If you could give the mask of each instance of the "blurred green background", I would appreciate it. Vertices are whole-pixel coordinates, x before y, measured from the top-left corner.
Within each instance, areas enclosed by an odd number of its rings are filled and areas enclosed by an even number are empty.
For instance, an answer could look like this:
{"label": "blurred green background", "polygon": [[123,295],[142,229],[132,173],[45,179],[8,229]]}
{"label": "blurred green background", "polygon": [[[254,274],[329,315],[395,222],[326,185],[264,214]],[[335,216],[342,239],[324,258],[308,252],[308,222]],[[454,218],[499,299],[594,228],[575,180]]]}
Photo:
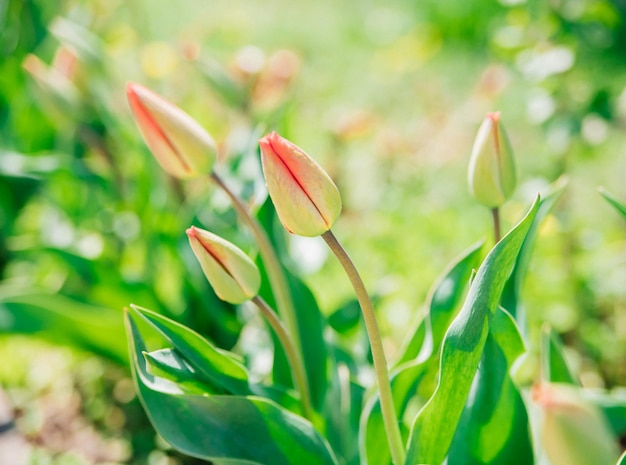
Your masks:
{"label": "blurred green background", "polygon": [[[330,1],[128,0],[0,0],[0,385],[18,417],[19,430],[35,450],[34,464],[120,463],[171,465],[195,462],[174,453],[155,436],[134,396],[128,370],[121,315],[123,307],[136,302],[191,326],[230,349],[249,316],[244,309],[218,303],[189,251],[184,231],[191,223],[205,226],[255,253],[253,241],[235,222],[227,200],[203,180],[181,184],[164,175],[141,140],[126,103],[124,85],[135,80],[167,97],[199,120],[221,145],[218,169],[253,208],[266,200],[255,141],[266,131],[275,130],[302,147],[326,168],[341,189],[345,210],[334,231],[344,241],[376,299],[390,359],[413,321],[419,318],[429,287],[450,261],[477,240],[491,241],[490,214],[467,193],[466,171],[473,138],[486,112],[500,110],[517,157],[519,181],[514,199],[503,208],[504,228],[512,227],[536,195],[561,176],[570,178],[566,193],[542,229],[524,293],[531,339],[546,322],[562,334],[571,360],[580,370],[585,386],[611,388],[626,383],[626,223],[596,192],[599,185],[626,200],[626,23],[626,3],[620,0],[450,0]],[[290,238],[290,264],[302,274],[328,316],[352,297],[350,285],[320,239]]]}

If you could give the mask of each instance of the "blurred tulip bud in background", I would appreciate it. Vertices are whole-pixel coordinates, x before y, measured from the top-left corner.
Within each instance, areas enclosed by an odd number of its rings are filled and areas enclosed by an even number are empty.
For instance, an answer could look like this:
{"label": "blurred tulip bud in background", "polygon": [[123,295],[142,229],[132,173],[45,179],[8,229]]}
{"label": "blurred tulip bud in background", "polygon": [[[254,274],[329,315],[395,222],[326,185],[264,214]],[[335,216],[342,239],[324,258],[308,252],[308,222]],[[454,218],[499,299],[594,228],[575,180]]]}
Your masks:
{"label": "blurred tulip bud in background", "polygon": [[548,383],[535,385],[531,392],[533,401],[539,406],[542,414],[540,436],[542,445],[552,465],[615,465],[619,455],[616,441],[602,413],[581,395],[580,388],[564,384]]}
{"label": "blurred tulip bud in background", "polygon": [[[75,65],[75,55],[70,70],[66,67],[49,66],[38,57],[32,54],[28,54],[22,63],[22,68],[31,76],[41,92],[41,103],[61,119],[72,118],[78,118],[80,103],[80,96],[78,90],[72,81],[73,68]],[[70,66],[69,60],[66,56],[67,66]]]}
{"label": "blurred tulip bud in background", "polygon": [[469,165],[468,178],[470,192],[480,203],[490,208],[499,207],[510,197],[516,187],[516,175],[513,154],[508,137],[500,121],[500,112],[488,113],[480,127],[474,143]]}
{"label": "blurred tulip bud in background", "polygon": [[283,226],[290,232],[298,235],[310,237],[318,236],[329,230],[340,214],[342,206],[340,194],[335,184],[324,170],[300,148],[280,136],[275,131],[260,140],[263,170],[268,190]]}
{"label": "blurred tulip bud in background", "polygon": [[213,139],[192,117],[173,104],[143,86],[133,83],[129,83],[126,88],[127,96],[134,116],[138,126],[148,146],[163,169],[171,175],[180,178],[189,178],[209,174],[212,170],[217,150]]}
{"label": "blurred tulip bud in background", "polygon": [[260,274],[256,266],[246,254],[231,243],[205,230],[192,226],[187,231],[188,238],[192,249],[202,268],[203,272],[219,298],[229,303],[238,304],[249,300],[257,295],[261,281]]}
{"label": "blurred tulip bud in background", "polygon": [[300,57],[292,51],[288,50],[278,50],[271,55],[266,61],[265,65],[254,85],[252,91],[252,101],[256,107],[267,110],[275,108],[281,104],[288,96],[291,85],[298,75],[301,65]]}

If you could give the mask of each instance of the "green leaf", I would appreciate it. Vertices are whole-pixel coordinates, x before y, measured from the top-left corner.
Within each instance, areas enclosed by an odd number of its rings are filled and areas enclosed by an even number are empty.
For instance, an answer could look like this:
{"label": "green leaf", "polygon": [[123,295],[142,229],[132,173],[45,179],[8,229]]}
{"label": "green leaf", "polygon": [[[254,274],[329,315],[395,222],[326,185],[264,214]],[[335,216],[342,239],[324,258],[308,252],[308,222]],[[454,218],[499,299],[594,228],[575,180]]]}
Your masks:
{"label": "green leaf", "polygon": [[448,465],[532,465],[534,461],[533,450],[528,425],[528,416],[522,397],[510,378],[509,371],[514,362],[524,351],[523,342],[513,319],[507,312],[499,309],[493,317],[478,371],[474,380],[470,395],[458,425],[448,458]]}
{"label": "green leaf", "polygon": [[541,339],[541,362],[542,380],[555,383],[563,383],[576,385],[580,385],[567,364],[562,344],[557,334],[551,328],[547,327],[543,329]]}
{"label": "green leaf", "polygon": [[618,463],[617,461],[616,465],[626,465],[626,451],[625,451],[618,460]]}
{"label": "green leaf", "polygon": [[[293,274],[287,267],[285,271],[297,316],[298,331],[303,351],[303,356],[313,407],[318,411],[322,411],[328,386],[329,360],[328,348],[323,334],[326,323],[313,294],[303,281]],[[284,229],[278,220],[269,196],[262,208],[258,211],[257,216],[279,256],[282,263],[289,263],[289,258],[286,251],[286,241]],[[281,346],[274,337],[274,346],[275,350],[273,375],[274,381],[288,387],[293,387],[289,366]],[[263,264],[261,260],[256,261],[263,277],[261,289],[259,293],[272,307],[276,307],[275,302]]]}
{"label": "green leaf", "polygon": [[300,279],[288,274],[288,278],[292,296],[294,300],[297,316],[298,328],[302,345],[304,362],[310,390],[312,403],[315,409],[320,410],[324,404],[328,382],[328,349],[323,336],[323,331],[326,324],[313,293]]}
{"label": "green leaf", "polygon": [[204,383],[200,381],[196,370],[174,349],[161,349],[156,351],[148,352],[143,353],[146,363],[148,373],[156,377],[160,377],[175,382],[185,393],[194,394],[217,394],[220,392],[208,383]]}
{"label": "green leaf", "polygon": [[220,348],[229,350],[236,344],[243,326],[237,315],[235,305],[222,301],[217,296],[199,267],[195,266],[189,269],[183,284],[184,293],[187,304],[187,310],[184,314],[187,318],[181,322],[198,330],[202,328],[200,332],[212,341]]}
{"label": "green leaf", "polygon": [[26,294],[3,287],[0,291],[0,333],[12,333],[37,334],[56,344],[69,345],[101,355],[124,364],[128,363],[124,340],[124,331],[120,311],[88,305],[57,294],[47,294],[34,292]]}
{"label": "green leaf", "polygon": [[345,364],[337,363],[337,369],[333,370],[333,375],[330,379],[331,384],[328,390],[327,400],[323,414],[325,421],[325,435],[333,448],[341,458],[342,462],[348,465],[359,465],[359,457],[358,441],[359,423],[365,390],[362,386],[352,382],[349,368]]}
{"label": "green leaf", "polygon": [[416,359],[424,360],[437,352],[444,335],[458,308],[469,282],[472,271],[478,266],[482,247],[482,243],[478,243],[472,246],[453,262],[440,278],[430,292],[430,296],[428,300],[428,313],[406,343],[402,355],[396,363],[396,365]]}
{"label": "green leaf", "polygon": [[127,331],[134,378],[140,398],[154,427],[165,440],[182,453],[213,462],[217,465],[262,465],[266,464],[289,465],[336,465],[336,460],[324,440],[309,422],[289,412],[270,401],[261,398],[238,396],[203,396],[186,394],[176,383],[150,375],[143,354],[147,350],[134,318],[144,313],[135,312],[135,316],[126,314]]}
{"label": "green leaf", "polygon": [[361,313],[359,304],[357,299],[350,299],[335,311],[328,317],[328,323],[333,329],[339,333],[346,333],[358,327],[361,320]]}
{"label": "green leaf", "polygon": [[[404,414],[410,401],[416,402],[415,396],[423,398],[422,405],[435,388],[433,381],[436,375],[439,350],[445,331],[456,314],[473,269],[478,266],[482,244],[480,243],[472,246],[453,262],[438,281],[431,291],[428,305],[429,311],[407,342],[403,352],[391,377],[392,392],[396,411],[401,419]],[[379,399],[377,395],[369,399],[363,411],[360,443],[361,453],[366,463],[379,465],[391,463],[391,457],[388,447]],[[408,432],[405,427],[403,432],[408,437]]]}
{"label": "green leaf", "polygon": [[[391,377],[392,391],[395,409],[401,419],[409,407],[409,403],[421,403],[418,408],[422,406],[425,402],[424,398],[418,394],[424,389],[424,385],[430,385],[429,381],[435,378],[437,369],[436,359],[432,358],[422,362],[415,361],[404,364],[393,373]],[[380,465],[391,464],[391,456],[386,435],[379,398],[378,396],[372,396],[363,409],[359,442],[363,463],[371,465]],[[405,442],[408,438],[409,430],[401,423],[401,433]]]}
{"label": "green leaf", "polygon": [[618,199],[612,194],[607,191],[603,188],[599,188],[598,190],[603,197],[626,219],[626,203],[624,203]]}
{"label": "green leaf", "polygon": [[[158,360],[154,357],[160,351],[150,352],[147,363],[151,370],[157,370],[156,374],[160,374],[162,378],[177,382],[189,391],[198,390],[209,393],[226,393],[246,395],[251,394],[269,398],[293,412],[300,413],[300,403],[293,395],[291,391],[275,386],[267,386],[250,382],[245,368],[240,357],[230,352],[216,348],[214,345],[190,329],[180,324],[148,310],[131,305],[132,310],[136,313],[163,337],[173,345],[176,352],[185,363],[178,373],[172,373],[172,367],[165,366],[162,357]],[[193,371],[184,371],[184,366],[190,367]]]}
{"label": "green leaf", "polygon": [[472,381],[479,365],[489,329],[489,323],[497,309],[505,283],[511,272],[519,251],[533,221],[539,205],[538,199],[525,218],[493,248],[479,269],[471,285],[465,304],[448,329],[442,346],[439,381],[436,391],[416,417],[410,437],[406,465],[420,464],[440,465],[446,457],[471,387]]}
{"label": "green leaf", "polygon": [[131,305],[132,310],[146,321],[166,339],[170,342],[173,346],[185,359],[191,366],[218,388],[232,394],[250,394],[247,373],[243,365],[234,354],[217,348],[201,336],[192,330],[182,325],[146,309]]}
{"label": "green leaf", "polygon": [[548,215],[562,195],[568,183],[567,177],[561,177],[551,186],[547,194],[541,198],[537,212],[519,253],[513,270],[504,288],[501,300],[501,304],[516,320],[521,327],[523,334],[525,331],[525,318],[524,309],[520,299],[521,288],[527,272],[533,248],[537,238],[541,224]]}

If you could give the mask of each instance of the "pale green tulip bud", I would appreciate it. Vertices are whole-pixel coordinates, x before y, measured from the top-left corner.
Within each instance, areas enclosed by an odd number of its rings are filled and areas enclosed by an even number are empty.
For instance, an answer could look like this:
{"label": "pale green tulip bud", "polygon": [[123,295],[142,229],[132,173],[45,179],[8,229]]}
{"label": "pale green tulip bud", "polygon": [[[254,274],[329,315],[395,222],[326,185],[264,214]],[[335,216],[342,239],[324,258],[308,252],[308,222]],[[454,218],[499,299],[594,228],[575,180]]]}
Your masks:
{"label": "pale green tulip bud", "polygon": [[617,442],[601,412],[581,395],[580,388],[570,385],[554,383],[546,383],[533,386],[532,393],[533,401],[540,407],[542,416],[540,436],[542,444],[551,465],[614,465],[619,455],[617,448]]}
{"label": "pale green tulip bud", "polygon": [[473,146],[468,172],[469,191],[482,204],[490,208],[499,207],[510,197],[516,187],[516,173],[512,149],[507,135],[500,121],[500,112],[488,113],[480,127]]}
{"label": "pale green tulip bud", "polygon": [[261,281],[260,274],[257,267],[245,253],[231,243],[205,230],[192,226],[186,231],[193,251],[207,279],[220,299],[230,303],[237,304],[250,300],[258,294]]}
{"label": "pale green tulip bud", "polygon": [[329,230],[339,216],[342,206],[340,194],[335,184],[325,171],[299,147],[278,135],[275,131],[260,140],[263,170],[268,190],[283,226],[290,232],[298,235],[310,237],[318,236]]}
{"label": "pale green tulip bud", "polygon": [[128,100],[138,126],[148,146],[163,169],[171,175],[180,178],[188,178],[208,174],[212,171],[217,152],[215,143],[211,136],[189,115],[173,104],[143,86],[133,83],[128,83],[126,89]]}

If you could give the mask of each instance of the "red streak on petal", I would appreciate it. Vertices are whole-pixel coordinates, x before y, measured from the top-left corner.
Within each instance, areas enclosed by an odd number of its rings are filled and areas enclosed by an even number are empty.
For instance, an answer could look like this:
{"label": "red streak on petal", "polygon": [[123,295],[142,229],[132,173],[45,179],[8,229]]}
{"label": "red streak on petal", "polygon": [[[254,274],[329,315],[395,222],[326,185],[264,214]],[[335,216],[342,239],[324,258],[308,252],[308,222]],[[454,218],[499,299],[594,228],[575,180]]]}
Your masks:
{"label": "red streak on petal", "polygon": [[[132,109],[136,116],[139,123],[140,127],[145,128],[145,131],[154,134],[162,139],[172,151],[185,172],[191,172],[191,168],[175,145],[152,116],[143,104],[135,89],[139,86],[133,83],[129,83],[126,88],[127,96]],[[161,97],[155,94],[156,99]],[[146,89],[148,92],[152,92]]]}
{"label": "red streak on petal", "polygon": [[218,264],[223,270],[225,272],[234,279],[233,275],[226,266],[224,259],[220,257],[219,253],[212,249],[210,245],[203,241],[201,235],[197,233],[197,228],[194,226],[192,226],[186,230],[188,237],[198,242],[203,248]]}
{"label": "red streak on petal", "polygon": [[[318,207],[305,187],[295,175],[288,162],[289,161],[288,157],[284,156],[281,152],[289,142],[285,140],[275,132],[273,132],[261,139],[261,145],[267,145],[270,149],[270,150],[283,165],[293,180],[299,187],[300,189],[310,201],[325,223],[329,226],[330,222],[325,217]],[[288,147],[286,151],[290,151]]]}

